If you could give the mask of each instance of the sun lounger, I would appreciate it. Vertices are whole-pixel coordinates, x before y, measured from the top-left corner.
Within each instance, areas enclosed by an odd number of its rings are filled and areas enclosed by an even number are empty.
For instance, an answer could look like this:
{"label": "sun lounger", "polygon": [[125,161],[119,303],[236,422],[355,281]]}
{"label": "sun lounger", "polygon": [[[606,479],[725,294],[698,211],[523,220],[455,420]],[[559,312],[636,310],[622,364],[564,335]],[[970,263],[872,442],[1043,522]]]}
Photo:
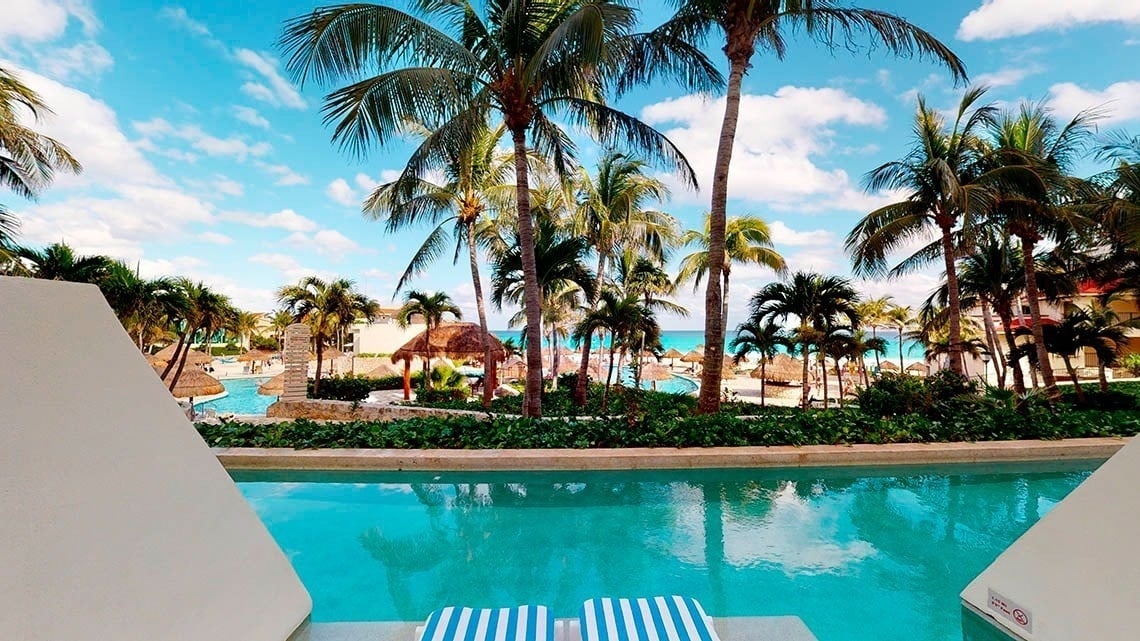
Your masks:
{"label": "sun lounger", "polygon": [[417,641],[555,641],[555,621],[545,606],[520,606],[515,608],[481,609],[445,607],[430,614],[421,632],[417,633]]}
{"label": "sun lounger", "polygon": [[587,601],[583,604],[579,622],[582,641],[720,641],[710,619],[696,599],[678,596],[627,599],[600,598]]}

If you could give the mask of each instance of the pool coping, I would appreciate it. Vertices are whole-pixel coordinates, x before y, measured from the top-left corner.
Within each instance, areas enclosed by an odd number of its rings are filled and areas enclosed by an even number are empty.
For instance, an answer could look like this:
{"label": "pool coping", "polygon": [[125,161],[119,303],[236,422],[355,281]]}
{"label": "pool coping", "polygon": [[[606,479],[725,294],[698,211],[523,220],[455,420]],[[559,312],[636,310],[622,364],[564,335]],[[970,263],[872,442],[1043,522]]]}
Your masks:
{"label": "pool coping", "polygon": [[622,470],[874,466],[1107,459],[1127,443],[1130,439],[1113,437],[1045,441],[1037,440],[992,442],[868,445],[839,445],[689,448],[464,450],[322,449],[296,450],[285,448],[213,448],[218,460],[226,468],[232,470],[354,470],[377,471],[503,471]]}

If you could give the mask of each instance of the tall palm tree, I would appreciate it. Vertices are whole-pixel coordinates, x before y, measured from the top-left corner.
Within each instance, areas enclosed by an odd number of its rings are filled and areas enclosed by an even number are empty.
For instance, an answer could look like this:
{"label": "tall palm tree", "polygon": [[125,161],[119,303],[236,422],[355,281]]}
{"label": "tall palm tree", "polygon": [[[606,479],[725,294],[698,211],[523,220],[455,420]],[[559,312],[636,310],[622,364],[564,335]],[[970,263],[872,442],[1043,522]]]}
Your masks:
{"label": "tall palm tree", "polygon": [[653,334],[655,329],[659,330],[653,310],[643,306],[636,294],[624,294],[613,288],[606,288],[598,297],[599,303],[597,307],[587,312],[575,328],[574,336],[578,340],[584,340],[585,335],[605,330],[610,336],[608,363],[601,402],[601,412],[606,412],[610,387],[614,372],[615,355],[619,349],[627,350],[634,341],[641,342],[643,334]]}
{"label": "tall palm tree", "polygon": [[244,348],[248,349],[255,333],[261,320],[261,314],[253,312],[238,310],[232,320],[232,324],[230,328],[237,336],[239,345]]}
{"label": "tall palm tree", "polygon": [[[991,105],[977,106],[987,89],[976,87],[966,91],[959,103],[953,123],[948,125],[940,111],[927,105],[924,97],[919,95],[911,148],[903,159],[886,163],[870,172],[866,179],[867,190],[876,192],[886,189],[905,191],[904,200],[884,206],[866,215],[847,236],[846,247],[853,260],[855,274],[872,276],[899,276],[924,266],[941,257],[946,275],[949,313],[950,368],[961,375],[965,371],[960,347],[962,310],[956,266],[959,251],[955,235],[971,231],[987,200],[986,184],[981,180],[979,157],[982,152],[981,130],[993,121],[997,109]],[[917,240],[922,241],[931,233],[938,234],[938,240],[925,246],[889,270],[887,264],[889,254]]]}
{"label": "tall palm tree", "polygon": [[284,350],[284,338],[287,327],[294,323],[293,315],[288,310],[280,309],[271,313],[269,321],[273,332],[274,338],[278,344],[278,348]]}
{"label": "tall palm tree", "polygon": [[[423,272],[454,243],[453,263],[457,263],[461,254],[465,252],[469,263],[479,322],[483,338],[484,363],[488,368],[491,361],[491,345],[478,260],[476,229],[487,209],[503,199],[502,191],[510,188],[506,182],[511,170],[510,157],[499,152],[497,145],[504,132],[502,127],[492,130],[485,127],[469,146],[447,149],[447,157],[436,158],[433,165],[421,169],[421,174],[404,173],[397,179],[379,186],[364,204],[365,215],[384,220],[388,233],[395,233],[420,224],[435,226],[412,258],[396,286],[397,291],[402,290],[414,276]],[[495,390],[485,384],[483,388],[483,405],[489,408]],[[440,173],[445,180],[433,183],[431,171]],[[421,138],[428,138],[432,133],[416,127]]]}
{"label": "tall palm tree", "polygon": [[826,276],[816,273],[796,272],[786,280],[768,284],[753,296],[750,302],[750,321],[783,320],[795,316],[801,329],[798,333],[804,361],[802,377],[803,383],[801,405],[805,410],[808,406],[809,354],[816,336],[839,324],[840,319],[847,319],[849,326],[857,326],[859,321],[857,306],[861,299],[849,279],[833,276]]}
{"label": "tall palm tree", "polygon": [[[726,259],[725,248],[727,223],[728,177],[739,115],[743,80],[757,49],[769,51],[782,59],[788,48],[786,36],[796,31],[828,46],[852,46],[856,35],[866,34],[872,42],[900,55],[928,57],[947,66],[956,81],[965,78],[965,67],[961,60],[934,36],[899,17],[885,12],[854,7],[841,7],[831,0],[675,0],[680,10],[659,29],[685,41],[703,44],[714,31],[729,64],[727,90],[713,177],[709,232],[709,271],[714,274],[722,269]],[[723,318],[724,300],[721,280],[712,277],[707,282],[705,302],[705,364],[698,408],[705,413],[717,411],[720,403],[720,381],[726,325]]]}
{"label": "tall palm tree", "polygon": [[[860,304],[858,309],[861,320],[862,326],[870,329],[872,339],[878,341],[877,329],[887,324],[887,313],[891,307],[893,298],[888,295],[863,300]],[[868,350],[875,354],[876,369],[881,366],[880,356],[882,352],[875,350]]]}
{"label": "tall palm tree", "polygon": [[[52,112],[40,95],[26,85],[10,70],[0,67],[0,183],[23,198],[34,198],[52,181],[56,171],[79,173],[83,168],[63,144],[26,126],[26,116],[30,115],[34,123]],[[0,203],[0,251],[10,243],[18,231],[18,220]]]}
{"label": "tall palm tree", "polygon": [[568,176],[577,151],[560,121],[586,126],[606,146],[624,145],[681,170],[685,181],[695,186],[695,176],[681,154],[664,136],[641,121],[604,103],[610,89],[622,90],[662,75],[676,78],[691,87],[705,89],[718,85],[718,74],[698,48],[660,33],[635,34],[636,11],[610,0],[486,2],[478,8],[468,1],[416,3],[422,17],[384,5],[348,4],[321,8],[287,22],[282,40],[290,72],[303,83],[310,78],[322,84],[351,83],[333,91],[326,100],[326,120],[335,125],[333,140],[359,153],[396,139],[406,121],[420,122],[434,131],[413,153],[403,173],[419,176],[432,159],[471,144],[491,113],[498,113],[511,137],[514,153],[516,200],[525,289],[523,301],[527,319],[527,393],[523,415],[541,416],[541,305],[533,248],[535,239],[530,205],[528,155],[531,147],[550,159],[557,173]]}
{"label": "tall palm tree", "polygon": [[[431,332],[444,322],[446,316],[450,315],[454,320],[462,320],[462,311],[452,300],[449,295],[443,292],[435,292],[429,293],[411,289],[406,295],[402,306],[394,319],[401,328],[406,328],[411,324],[414,317],[420,317],[425,325],[425,340],[428,352],[425,356],[423,366],[425,385],[430,389],[432,388],[431,371]],[[484,367],[490,367],[489,361]]]}
{"label": "tall palm tree", "polygon": [[184,293],[175,279],[169,278],[144,279],[139,276],[138,272],[120,261],[113,261],[106,275],[99,284],[104,296],[124,327],[136,340],[139,351],[145,351],[147,339],[159,328],[186,314],[188,303]]}
{"label": "tall palm tree", "polygon": [[904,335],[915,327],[916,319],[914,312],[910,306],[896,305],[891,306],[887,313],[886,318],[888,325],[897,331],[899,367],[900,371],[905,370],[904,357]]}
{"label": "tall palm tree", "polygon": [[94,284],[100,283],[109,273],[114,261],[106,256],[98,255],[85,256],[76,254],[72,248],[64,242],[49,245],[41,249],[26,247],[15,247],[12,255],[23,264],[28,275],[34,278]]}
{"label": "tall palm tree", "polygon": [[[786,261],[774,247],[769,226],[764,220],[757,216],[745,215],[729,218],[725,227],[720,291],[722,299],[721,320],[727,324],[729,297],[728,293],[730,276],[733,265],[754,264],[772,269],[778,276],[786,273]],[[695,247],[694,251],[682,258],[677,283],[693,282],[695,291],[710,273],[711,255],[711,215],[706,215],[703,230],[690,229],[681,236],[681,245]],[[708,368],[708,340],[706,335],[705,360]]]}
{"label": "tall palm tree", "polygon": [[[628,295],[639,296],[644,307],[655,312],[663,312],[683,317],[688,315],[688,311],[683,307],[665,298],[675,293],[676,283],[657,261],[635,253],[632,249],[628,249],[620,255],[616,265],[616,284]],[[636,347],[639,360],[650,342],[648,332],[641,334],[641,344]],[[634,371],[634,389],[640,390],[642,369],[639,365]]]}
{"label": "tall palm tree", "polygon": [[1075,204],[1087,189],[1087,184],[1069,175],[1089,143],[1098,113],[1083,111],[1065,124],[1057,120],[1045,104],[1024,103],[1017,110],[1004,113],[991,128],[993,151],[988,158],[999,178],[992,187],[993,197],[990,214],[997,225],[1019,239],[1024,259],[1026,299],[1029,307],[1039,371],[1049,397],[1056,401],[1060,396],[1045,345],[1040,304],[1041,293],[1037,280],[1035,250],[1042,241],[1063,239],[1069,234],[1080,231],[1088,222]]}
{"label": "tall palm tree", "polygon": [[761,406],[766,406],[766,365],[772,361],[782,348],[790,347],[791,338],[782,327],[770,319],[759,320],[751,318],[738,325],[735,336],[730,343],[729,348],[734,353],[733,362],[737,365],[752,354],[758,354],[760,358],[761,378]]}
{"label": "tall palm tree", "polygon": [[[677,240],[677,221],[668,214],[648,208],[650,204],[668,198],[669,190],[661,180],[648,175],[648,163],[611,150],[603,156],[594,175],[581,168],[574,183],[579,194],[572,227],[575,234],[584,236],[597,253],[596,281],[600,282],[612,260],[626,250],[632,249],[661,260]],[[592,336],[586,335],[581,344],[581,360],[574,397],[578,404],[585,404]],[[597,303],[596,294],[588,303],[592,306]]]}
{"label": "tall palm tree", "polygon": [[[851,357],[857,361],[862,380],[862,384],[866,386],[870,384],[865,358],[868,353],[874,353],[877,366],[880,362],[880,357],[886,355],[886,340],[873,334],[869,337],[864,329],[857,329],[850,333],[849,341]],[[864,307],[859,305],[858,310],[863,326],[867,325],[866,319],[862,315]]]}
{"label": "tall palm tree", "polygon": [[182,331],[175,353],[163,373],[163,379],[177,365],[168,387],[173,391],[184,370],[195,336],[202,332],[208,355],[210,339],[216,331],[229,323],[234,311],[228,297],[213,290],[200,282],[194,282],[187,279],[179,279],[177,283],[187,301],[186,313],[181,321]]}
{"label": "tall palm tree", "polygon": [[[536,275],[539,288],[539,303],[551,296],[570,287],[577,287],[588,297],[593,297],[597,283],[584,261],[589,251],[588,243],[583,237],[571,235],[556,225],[554,221],[544,217],[538,220],[534,243],[531,248],[536,258]],[[506,302],[521,305],[526,296],[527,285],[522,257],[522,234],[515,234],[501,254],[493,254],[491,262],[492,282],[491,302],[500,310]],[[532,340],[527,330],[526,341]]]}
{"label": "tall palm tree", "polygon": [[314,392],[319,391],[324,352],[326,346],[337,334],[342,327],[360,319],[372,321],[380,311],[377,302],[356,290],[354,282],[347,279],[327,281],[315,276],[302,278],[296,285],[284,286],[277,291],[278,302],[293,315],[293,322],[303,322],[309,325],[315,346],[317,364],[314,381]]}

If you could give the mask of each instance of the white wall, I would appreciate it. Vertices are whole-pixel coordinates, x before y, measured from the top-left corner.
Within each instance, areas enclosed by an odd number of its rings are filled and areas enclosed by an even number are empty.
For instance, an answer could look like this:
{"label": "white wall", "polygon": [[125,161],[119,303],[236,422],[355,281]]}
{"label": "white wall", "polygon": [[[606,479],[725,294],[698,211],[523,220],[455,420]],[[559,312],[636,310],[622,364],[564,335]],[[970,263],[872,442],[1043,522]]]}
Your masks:
{"label": "white wall", "polygon": [[421,323],[412,323],[405,329],[399,327],[394,321],[389,318],[383,317],[371,323],[358,322],[350,328],[350,332],[353,336],[354,353],[359,354],[391,354],[424,331],[426,326]]}
{"label": "white wall", "polygon": [[308,617],[312,602],[282,552],[121,327],[94,286],[0,277],[0,352],[6,361],[0,372],[0,625],[5,638],[22,641],[199,641],[204,640],[283,641]]}

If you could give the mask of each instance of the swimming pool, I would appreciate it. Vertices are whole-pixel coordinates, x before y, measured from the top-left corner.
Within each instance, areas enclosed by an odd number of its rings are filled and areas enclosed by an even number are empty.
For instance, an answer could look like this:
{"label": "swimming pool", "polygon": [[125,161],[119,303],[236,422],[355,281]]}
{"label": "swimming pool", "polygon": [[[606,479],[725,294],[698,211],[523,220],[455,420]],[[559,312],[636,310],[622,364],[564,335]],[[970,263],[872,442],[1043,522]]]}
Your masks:
{"label": "swimming pool", "polygon": [[233,472],[239,487],[285,551],[314,599],[313,621],[422,620],[430,610],[446,605],[498,606],[544,602],[562,617],[574,616],[586,597],[681,593],[698,597],[713,616],[798,615],[822,641],[962,641],[958,592],[1002,550],[1082,481],[1099,462],[1047,465],[968,466],[933,468],[642,472],[298,474]]}
{"label": "swimming pool", "polygon": [[257,394],[258,387],[269,379],[265,376],[257,378],[245,378],[225,379],[221,381],[227,392],[227,396],[214,400],[195,404],[195,412],[203,412],[208,409],[213,409],[219,414],[233,413],[243,415],[255,415],[264,416],[269,405],[276,401],[276,397]]}

